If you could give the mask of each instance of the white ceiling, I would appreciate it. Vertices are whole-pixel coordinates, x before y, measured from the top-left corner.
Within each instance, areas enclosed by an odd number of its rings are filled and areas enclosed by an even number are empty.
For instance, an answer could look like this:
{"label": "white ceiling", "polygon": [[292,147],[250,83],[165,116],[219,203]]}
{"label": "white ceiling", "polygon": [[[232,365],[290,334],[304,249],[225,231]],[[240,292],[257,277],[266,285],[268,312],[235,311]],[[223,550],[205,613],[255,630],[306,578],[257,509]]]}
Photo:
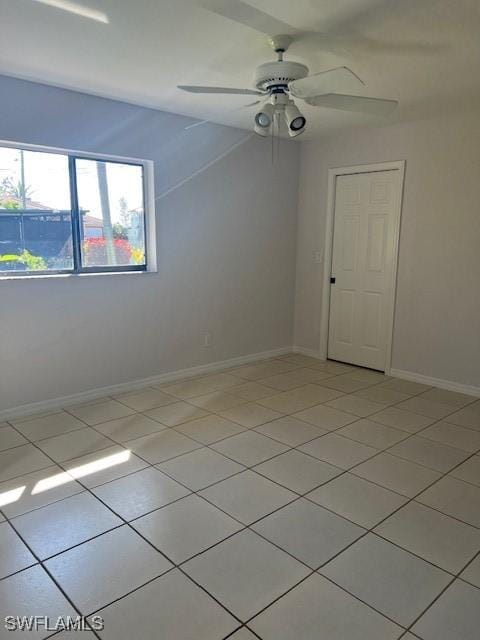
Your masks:
{"label": "white ceiling", "polygon": [[[136,103],[215,122],[251,129],[254,110],[238,108],[251,101],[248,96],[219,96],[187,94],[177,89],[176,84],[198,84],[251,87],[253,72],[257,64],[274,59],[266,37],[260,32],[201,7],[213,0],[78,0],[78,4],[107,13],[108,24],[81,17],[31,0],[0,0],[0,73],[39,81]],[[305,137],[323,135],[339,128],[363,125],[381,125],[390,122],[467,109],[480,105],[480,0],[248,0],[250,5],[300,30],[317,31],[325,33],[325,51],[312,39],[294,43],[288,53],[288,58],[306,63],[313,73],[346,64],[367,83],[364,95],[399,99],[401,107],[387,119],[299,105],[307,116],[308,128]],[[237,0],[223,0],[226,6]]]}

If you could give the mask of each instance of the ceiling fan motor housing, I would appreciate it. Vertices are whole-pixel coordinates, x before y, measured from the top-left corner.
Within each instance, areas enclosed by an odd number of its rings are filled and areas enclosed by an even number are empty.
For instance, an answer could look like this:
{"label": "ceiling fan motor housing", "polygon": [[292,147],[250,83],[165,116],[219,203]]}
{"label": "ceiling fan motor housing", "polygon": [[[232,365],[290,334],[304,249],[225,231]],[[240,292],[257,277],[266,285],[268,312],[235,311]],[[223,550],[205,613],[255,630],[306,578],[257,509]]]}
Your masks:
{"label": "ceiling fan motor housing", "polygon": [[289,83],[295,80],[308,76],[308,67],[300,63],[288,61],[275,61],[262,64],[256,68],[254,80],[255,86],[262,91],[267,91],[278,86],[285,86]]}

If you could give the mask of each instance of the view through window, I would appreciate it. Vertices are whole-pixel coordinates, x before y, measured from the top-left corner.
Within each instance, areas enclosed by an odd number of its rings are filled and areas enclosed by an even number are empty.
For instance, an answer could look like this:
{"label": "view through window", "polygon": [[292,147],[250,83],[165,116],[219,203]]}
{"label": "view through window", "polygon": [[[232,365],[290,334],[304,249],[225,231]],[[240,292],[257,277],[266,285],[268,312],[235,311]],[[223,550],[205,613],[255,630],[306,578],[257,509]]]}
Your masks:
{"label": "view through window", "polygon": [[138,164],[79,157],[74,155],[0,146],[0,274],[15,275],[34,273],[146,270],[146,260],[144,186],[144,169],[142,164]]}

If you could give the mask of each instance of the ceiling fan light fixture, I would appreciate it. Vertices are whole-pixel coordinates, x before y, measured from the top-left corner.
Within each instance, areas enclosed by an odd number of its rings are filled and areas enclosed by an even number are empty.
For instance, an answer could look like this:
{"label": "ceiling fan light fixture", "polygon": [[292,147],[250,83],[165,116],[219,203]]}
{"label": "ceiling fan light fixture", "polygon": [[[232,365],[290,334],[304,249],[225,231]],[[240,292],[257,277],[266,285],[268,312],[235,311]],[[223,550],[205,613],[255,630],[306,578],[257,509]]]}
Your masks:
{"label": "ceiling fan light fixture", "polygon": [[290,123],[290,127],[293,131],[297,131],[301,129],[305,126],[306,122],[306,120],[304,116],[298,116]]}
{"label": "ceiling fan light fixture", "polygon": [[270,135],[271,130],[275,112],[275,108],[273,104],[267,102],[263,105],[255,115],[254,120],[254,129],[256,133],[260,135],[265,137]]}
{"label": "ceiling fan light fixture", "polygon": [[267,102],[263,105],[255,115],[255,123],[258,127],[263,128],[268,128],[272,125],[275,109],[273,104]]}
{"label": "ceiling fan light fixture", "polygon": [[256,123],[259,127],[266,128],[270,126],[271,122],[271,120],[267,113],[261,112],[260,113],[256,115]]}
{"label": "ceiling fan light fixture", "polygon": [[305,131],[306,119],[292,100],[291,99],[285,107],[284,115],[290,137],[294,137]]}

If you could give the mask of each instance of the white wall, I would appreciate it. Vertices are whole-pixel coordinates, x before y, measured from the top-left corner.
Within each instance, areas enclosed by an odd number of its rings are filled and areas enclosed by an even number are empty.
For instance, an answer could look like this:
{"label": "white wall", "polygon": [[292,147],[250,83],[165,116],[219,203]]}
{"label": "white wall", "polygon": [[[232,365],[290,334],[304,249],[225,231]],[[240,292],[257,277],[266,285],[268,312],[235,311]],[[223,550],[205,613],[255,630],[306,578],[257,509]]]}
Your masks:
{"label": "white wall", "polygon": [[480,115],[480,113],[408,123],[375,129],[365,129],[302,144],[300,169],[295,328],[295,345],[318,351],[320,335],[322,265],[314,263],[313,252],[323,248],[328,168],[406,159],[405,191],[402,217],[392,367],[398,369],[480,388]]}
{"label": "white wall", "polygon": [[[269,141],[249,136],[249,132],[208,124],[185,131],[188,118],[0,76],[0,139],[155,160],[158,274],[109,275],[0,281],[0,410],[243,355],[292,345],[295,271],[298,145],[282,141],[280,158],[272,167]],[[203,348],[203,333],[212,332],[213,347]],[[204,167],[243,140],[241,144],[202,171]]]}

